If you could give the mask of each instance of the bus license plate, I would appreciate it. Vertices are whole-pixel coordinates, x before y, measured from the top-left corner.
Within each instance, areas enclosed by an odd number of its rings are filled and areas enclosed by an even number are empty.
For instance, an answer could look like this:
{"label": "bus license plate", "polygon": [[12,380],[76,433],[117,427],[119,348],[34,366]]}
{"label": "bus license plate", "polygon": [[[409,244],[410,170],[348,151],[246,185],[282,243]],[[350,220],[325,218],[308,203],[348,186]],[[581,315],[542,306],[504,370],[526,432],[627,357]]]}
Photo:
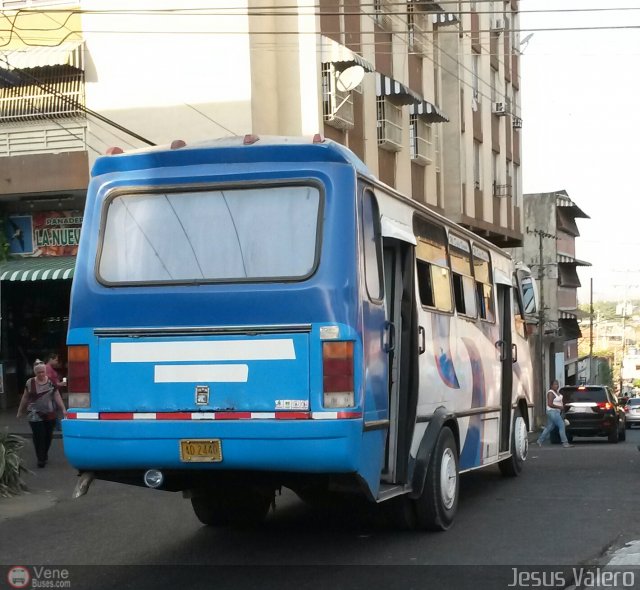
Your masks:
{"label": "bus license plate", "polygon": [[220,439],[197,440],[189,440],[180,440],[180,458],[182,462],[222,462],[221,443]]}

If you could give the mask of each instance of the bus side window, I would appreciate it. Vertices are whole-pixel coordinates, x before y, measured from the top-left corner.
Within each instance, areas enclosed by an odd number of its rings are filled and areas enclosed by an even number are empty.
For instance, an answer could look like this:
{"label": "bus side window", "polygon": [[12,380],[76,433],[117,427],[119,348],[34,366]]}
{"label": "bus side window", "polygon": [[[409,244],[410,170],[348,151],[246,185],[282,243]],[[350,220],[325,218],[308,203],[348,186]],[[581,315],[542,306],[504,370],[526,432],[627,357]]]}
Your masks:
{"label": "bus side window", "polygon": [[433,287],[431,277],[431,265],[424,261],[417,259],[417,269],[419,292],[422,305],[431,307],[435,307],[435,302],[433,292]]}
{"label": "bus side window", "polygon": [[382,266],[380,216],[378,206],[375,197],[371,191],[368,190],[363,193],[362,208],[362,225],[365,280],[367,290],[369,297],[372,301],[378,301],[382,300]]}
{"label": "bus side window", "polygon": [[477,299],[479,307],[479,314],[481,319],[491,322],[495,322],[495,314],[494,310],[492,281],[489,252],[481,249],[474,245],[472,250],[473,254],[473,263],[476,286]]}
{"label": "bus side window", "polygon": [[452,272],[452,278],[453,286],[455,307],[458,312],[466,315],[466,308],[464,296],[464,292],[463,279],[462,275]]}
{"label": "bus side window", "polygon": [[458,313],[467,316],[476,318],[477,314],[476,296],[471,264],[471,252],[469,244],[467,241],[449,232],[449,249],[451,264],[455,307]]}
{"label": "bus side window", "polygon": [[446,236],[444,228],[417,216],[414,219],[414,231],[417,241],[416,254],[419,291],[422,306],[432,307],[440,311],[451,313],[453,309],[451,282],[446,243]]}

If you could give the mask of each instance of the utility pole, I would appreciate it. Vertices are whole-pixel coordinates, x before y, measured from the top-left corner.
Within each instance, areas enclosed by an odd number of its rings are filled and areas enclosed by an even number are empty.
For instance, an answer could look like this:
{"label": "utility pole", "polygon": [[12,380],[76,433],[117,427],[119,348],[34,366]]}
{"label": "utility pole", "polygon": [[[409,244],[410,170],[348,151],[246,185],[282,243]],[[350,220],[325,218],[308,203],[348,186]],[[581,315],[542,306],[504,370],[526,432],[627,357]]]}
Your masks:
{"label": "utility pole", "polygon": [[625,292],[622,313],[622,339],[621,358],[620,363],[619,386],[619,396],[623,396],[623,371],[625,351],[626,337],[626,308],[627,304],[626,289],[625,287]]}
{"label": "utility pole", "polygon": [[536,229],[531,230],[527,227],[526,232],[538,236],[539,241],[538,248],[538,276],[540,296],[538,314],[538,326],[539,332],[538,337],[539,357],[539,385],[540,397],[539,406],[540,416],[544,416],[546,404],[544,394],[546,390],[545,365],[545,351],[544,342],[546,318],[546,312],[544,290],[545,267],[544,258],[543,239],[558,239],[555,235]]}
{"label": "utility pole", "polygon": [[539,260],[538,277],[540,288],[539,330],[539,344],[540,352],[539,356],[540,368],[540,397],[542,401],[541,416],[543,416],[546,409],[544,401],[546,388],[545,371],[545,358],[544,343],[545,321],[544,284],[543,283],[544,274],[543,251],[543,233],[535,229],[534,232],[538,231],[539,245]]}
{"label": "utility pole", "polygon": [[590,319],[589,342],[589,373],[588,377],[589,383],[594,383],[593,374],[593,351],[594,341],[593,332],[594,326],[593,317],[594,313],[593,302],[593,276],[590,279]]}

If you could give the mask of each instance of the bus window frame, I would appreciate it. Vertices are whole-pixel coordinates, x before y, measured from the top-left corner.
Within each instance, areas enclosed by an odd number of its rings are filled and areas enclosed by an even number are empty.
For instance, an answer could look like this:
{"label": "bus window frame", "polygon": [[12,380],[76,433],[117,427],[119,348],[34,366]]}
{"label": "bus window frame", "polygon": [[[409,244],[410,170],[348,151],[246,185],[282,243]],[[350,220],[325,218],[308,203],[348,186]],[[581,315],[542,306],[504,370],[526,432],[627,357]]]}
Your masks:
{"label": "bus window frame", "polygon": [[[420,239],[426,239],[426,236],[422,236],[417,230],[417,220],[435,227],[442,229],[443,237],[444,241],[440,244],[444,247],[446,266],[443,266],[435,262],[423,259],[418,257],[416,248],[416,263],[415,270],[416,284],[418,291],[417,298],[423,310],[453,316],[455,312],[455,303],[453,295],[452,273],[449,254],[447,228],[444,224],[441,225],[420,214],[420,212],[415,211],[413,215],[413,229],[416,240],[419,244]],[[448,272],[449,297],[450,309],[446,310],[435,306],[436,299],[433,287],[433,267],[444,269]],[[420,279],[418,271],[418,262],[428,266],[432,288],[432,297],[434,302],[434,306],[423,303],[420,291]]]}
{"label": "bus window frame", "polygon": [[[324,184],[317,178],[305,178],[245,181],[235,181],[212,183],[187,183],[160,185],[143,185],[119,186],[107,191],[100,209],[100,221],[97,247],[94,263],[94,277],[99,284],[111,288],[148,287],[230,284],[298,283],[306,281],[316,273],[320,263],[324,225],[324,211],[326,203],[326,192]],[[229,190],[289,187],[294,186],[317,188],[319,194],[314,261],[310,271],[303,276],[224,279],[207,279],[203,278],[182,280],[126,281],[109,281],[100,276],[100,264],[103,251],[108,209],[112,201],[123,195],[131,196],[145,194],[169,194],[183,192],[211,192]]]}
{"label": "bus window frame", "polygon": [[[457,315],[468,319],[477,320],[479,316],[479,308],[477,300],[476,281],[473,272],[473,261],[471,243],[469,240],[458,235],[454,232],[447,232],[449,263],[451,270],[451,276],[453,291],[453,297],[454,309]],[[451,261],[452,251],[464,253],[464,249],[452,244],[450,240],[452,236],[456,239],[465,243],[470,250],[466,253],[469,258],[469,274],[459,273],[453,270],[453,265]],[[467,313],[466,308],[466,301],[464,285],[464,278],[470,279],[472,284],[471,288],[475,306],[475,314]],[[455,287],[455,282],[454,277],[459,277],[462,290],[462,302],[465,308],[465,312],[459,311],[456,304]]]}
{"label": "bus window frame", "polygon": [[[496,324],[496,314],[495,285],[491,253],[489,250],[479,246],[472,242],[471,245],[472,267],[474,275],[476,297],[478,306],[478,319],[489,324]],[[487,263],[488,267],[489,283],[482,282],[476,278],[475,266],[472,262],[477,259]],[[485,304],[484,291],[485,286],[491,288],[491,298],[490,296],[492,317],[491,318],[483,317],[482,310],[486,316],[487,312]],[[487,255],[488,261],[474,254],[474,248]],[[483,293],[482,297],[478,291],[478,286],[482,286]]]}
{"label": "bus window frame", "polygon": [[[365,289],[370,302],[380,305],[384,303],[385,290],[383,261],[381,215],[377,197],[372,187],[366,186],[360,193],[359,214],[361,227],[359,235],[362,240],[362,253],[363,277],[365,285]],[[374,237],[376,253],[379,292],[380,294],[379,298],[372,297],[369,288],[369,282],[367,278],[367,257],[365,254],[365,233],[364,212],[365,200],[369,195],[376,211],[372,211],[372,218],[374,222]]]}

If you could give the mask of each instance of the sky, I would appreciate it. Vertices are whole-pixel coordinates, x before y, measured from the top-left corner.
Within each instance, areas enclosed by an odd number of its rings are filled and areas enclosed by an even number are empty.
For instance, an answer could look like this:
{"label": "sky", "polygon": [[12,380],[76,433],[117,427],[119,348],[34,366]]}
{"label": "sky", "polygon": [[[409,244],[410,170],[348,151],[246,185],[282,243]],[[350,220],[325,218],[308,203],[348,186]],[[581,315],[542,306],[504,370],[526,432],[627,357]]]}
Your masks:
{"label": "sky", "polygon": [[[591,219],[577,219],[581,235],[576,241],[576,257],[593,263],[591,268],[579,267],[578,271],[583,287],[578,291],[579,303],[589,303],[589,279],[593,278],[594,299],[622,300],[626,297],[640,299],[640,187],[638,181],[640,174],[640,0],[521,0],[520,40],[532,32],[533,36],[522,48],[521,68],[522,132],[522,172],[524,193],[532,193],[566,190],[570,197]],[[566,29],[581,27],[638,27],[625,29],[577,30],[549,31],[554,28]],[[626,8],[635,9],[589,12],[585,9]],[[551,12],[562,9],[574,12]]]}

